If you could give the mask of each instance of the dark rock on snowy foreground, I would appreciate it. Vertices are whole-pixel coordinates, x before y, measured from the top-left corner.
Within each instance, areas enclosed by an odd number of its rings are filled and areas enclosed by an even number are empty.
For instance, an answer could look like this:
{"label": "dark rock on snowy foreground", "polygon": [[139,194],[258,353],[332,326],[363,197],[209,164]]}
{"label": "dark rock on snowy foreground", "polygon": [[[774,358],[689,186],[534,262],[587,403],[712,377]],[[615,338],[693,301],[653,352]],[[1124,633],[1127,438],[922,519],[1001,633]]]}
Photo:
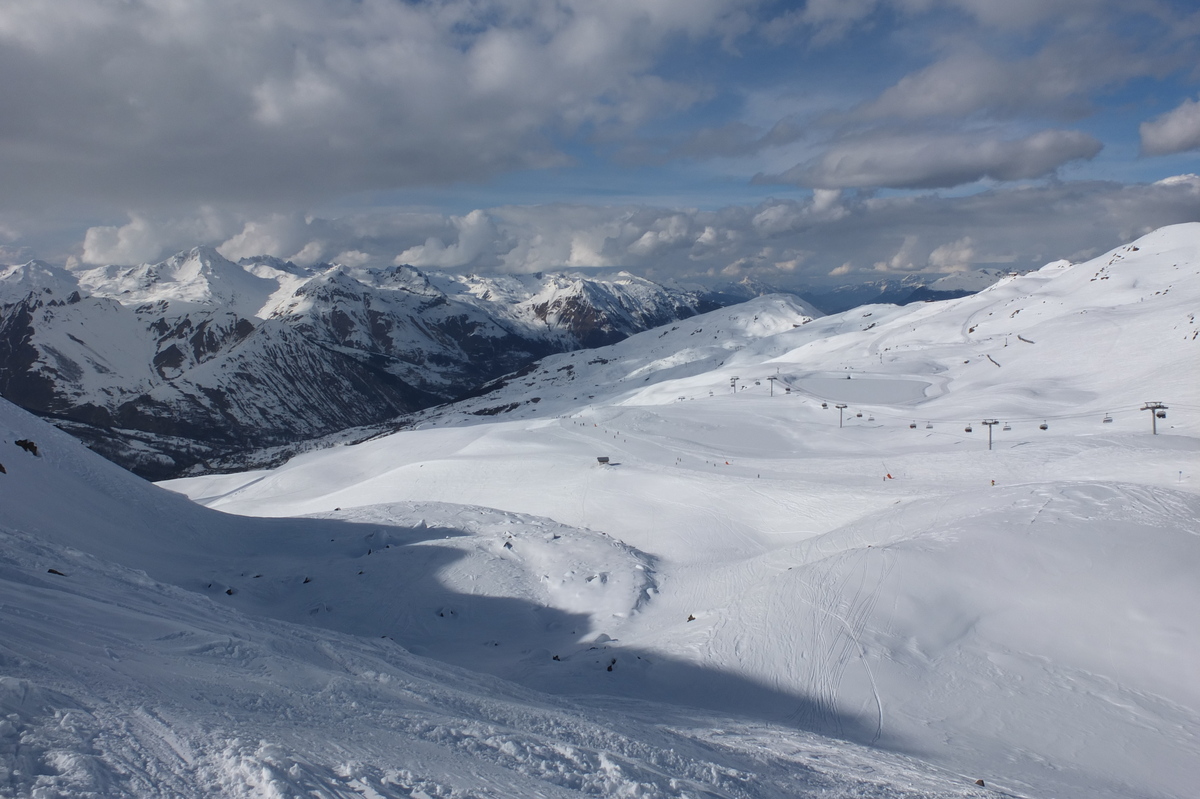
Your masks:
{"label": "dark rock on snowy foreground", "polygon": [[624,273],[607,281],[566,274],[482,277],[429,273],[405,266],[376,270],[324,264],[308,268],[265,256],[232,263],[210,248],[197,248],[156,264],[65,270],[38,261],[0,269],[0,396],[59,425],[107,457],[145,477],[159,479],[207,468],[239,451],[283,446],[348,428],[380,423],[402,414],[458,398],[486,382],[552,353],[611,344],[635,333],[717,307],[717,301],[694,292],[668,288]]}

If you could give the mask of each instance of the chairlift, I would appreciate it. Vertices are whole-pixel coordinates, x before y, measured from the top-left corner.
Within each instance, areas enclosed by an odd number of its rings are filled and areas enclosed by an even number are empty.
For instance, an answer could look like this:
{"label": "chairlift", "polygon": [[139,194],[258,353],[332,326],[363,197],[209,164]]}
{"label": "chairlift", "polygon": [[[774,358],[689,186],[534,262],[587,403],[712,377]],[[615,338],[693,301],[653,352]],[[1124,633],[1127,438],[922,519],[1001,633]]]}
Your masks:
{"label": "chairlift", "polygon": [[917,425],[914,420],[909,426],[909,429],[917,429]]}
{"label": "chairlift", "polygon": [[972,426],[968,424],[965,428],[965,432],[970,433],[972,432]]}
{"label": "chairlift", "polygon": [[1102,418],[1102,423],[1111,423],[1113,422],[1113,418],[1108,414],[1107,414]]}
{"label": "chairlift", "polygon": [[872,422],[876,420],[875,419],[873,415],[870,415],[867,420],[868,422]]}
{"label": "chairlift", "polygon": [[1048,426],[1047,422],[1044,421],[1043,423],[1039,425],[1039,429],[1044,431],[1048,430]]}
{"label": "chairlift", "polygon": [[926,427],[926,429],[933,429],[933,426],[931,422],[927,422]]}
{"label": "chairlift", "polygon": [[1011,431],[1011,425],[1007,422],[1003,424],[1002,430],[1005,431]]}

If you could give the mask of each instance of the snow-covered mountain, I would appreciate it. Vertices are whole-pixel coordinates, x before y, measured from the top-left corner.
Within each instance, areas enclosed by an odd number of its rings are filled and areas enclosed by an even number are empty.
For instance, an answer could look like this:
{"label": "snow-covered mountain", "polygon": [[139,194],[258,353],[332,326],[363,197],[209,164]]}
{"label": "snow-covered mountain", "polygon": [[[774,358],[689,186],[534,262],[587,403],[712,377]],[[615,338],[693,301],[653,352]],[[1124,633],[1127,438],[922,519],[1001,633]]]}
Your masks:
{"label": "snow-covered mountain", "polygon": [[0,269],[0,396],[56,422],[110,458],[146,476],[176,475],[189,465],[250,448],[280,445],[376,422],[451,399],[548,353],[611,343],[630,334],[715,307],[698,293],[671,289],[625,274],[608,281],[563,274],[489,278],[425,273],[407,266],[378,271],[329,265],[307,268],[264,256],[234,264],[212,249],[198,248],[156,264],[109,266],[69,271],[38,262]]}
{"label": "snow-covered mountain", "polygon": [[[971,297],[904,307],[872,306],[818,319],[788,297],[767,297],[637,335],[597,351],[553,355],[481,396],[421,414],[412,429],[361,444],[308,453],[277,469],[169,482],[208,507],[251,516],[430,520],[439,501],[444,513],[511,513],[510,534],[479,561],[441,565],[437,583],[466,597],[533,597],[537,610],[492,624],[465,599],[423,622],[401,613],[371,622],[400,643],[435,659],[561,695],[595,709],[617,707],[673,731],[691,727],[660,704],[718,715],[709,741],[737,750],[749,740],[727,717],[736,713],[760,731],[761,756],[744,770],[756,779],[798,766],[781,758],[795,730],[818,731],[893,755],[901,752],[959,775],[965,796],[979,777],[989,793],[1035,797],[1189,797],[1200,779],[1200,696],[1193,668],[1200,656],[1200,482],[1200,223],[1166,228],[1084,264],[1055,263],[1028,275],[1009,277]],[[563,569],[526,535],[533,518],[606,535],[615,547],[600,567]],[[585,618],[537,620],[576,589],[559,587],[583,574],[614,589],[602,599],[580,599]],[[804,785],[778,792],[750,783],[706,788],[715,796],[806,795]],[[419,602],[424,590],[397,571],[385,590],[396,603]],[[866,795],[924,794],[889,783]],[[263,593],[249,571],[236,587]]]}

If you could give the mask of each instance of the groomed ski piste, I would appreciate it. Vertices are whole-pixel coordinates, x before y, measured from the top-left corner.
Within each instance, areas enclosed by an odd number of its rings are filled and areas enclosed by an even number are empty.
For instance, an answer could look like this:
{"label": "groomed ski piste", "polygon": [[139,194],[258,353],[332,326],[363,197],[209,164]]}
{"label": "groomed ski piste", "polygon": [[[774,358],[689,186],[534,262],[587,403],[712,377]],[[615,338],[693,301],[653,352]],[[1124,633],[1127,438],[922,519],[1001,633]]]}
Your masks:
{"label": "groomed ski piste", "polygon": [[[0,796],[771,797],[1192,797],[1200,780],[1200,500],[1197,481],[1200,441],[1200,224],[1168,227],[1084,264],[1056,263],[962,299],[905,307],[869,306],[826,318],[793,298],[772,296],[640,334],[608,348],[552,357],[479,398],[427,412],[402,433],[301,456],[275,470],[170,481],[167,492],[134,478],[32,416],[0,404],[0,535]],[[36,442],[38,455],[13,446],[17,439]]]}

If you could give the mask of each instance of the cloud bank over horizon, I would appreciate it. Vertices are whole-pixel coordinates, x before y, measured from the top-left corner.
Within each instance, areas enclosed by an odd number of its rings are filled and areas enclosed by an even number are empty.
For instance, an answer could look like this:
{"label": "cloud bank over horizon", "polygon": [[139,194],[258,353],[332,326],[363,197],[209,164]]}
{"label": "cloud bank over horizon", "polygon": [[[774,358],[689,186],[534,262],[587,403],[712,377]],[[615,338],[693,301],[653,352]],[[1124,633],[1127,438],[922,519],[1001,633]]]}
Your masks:
{"label": "cloud bank over horizon", "polygon": [[11,79],[0,83],[0,259],[124,263],[151,261],[201,243],[231,255],[269,254],[302,262],[407,263],[433,268],[515,272],[594,266],[627,268],[679,279],[749,275],[783,282],[1002,263],[1027,263],[1107,246],[1162,224],[1200,219],[1191,173],[1200,171],[1200,10],[1184,0],[1033,0],[999,4],[982,0],[611,0],[441,0],[434,2],[307,0],[79,0],[34,4],[0,0],[0,63]]}
{"label": "cloud bank over horizon", "polygon": [[101,264],[150,262],[176,251],[178,241],[213,246],[230,260],[266,254],[306,265],[325,263],[382,267],[405,264],[428,269],[482,273],[520,273],[591,268],[624,269],[658,280],[722,282],[751,278],[783,288],[878,279],[913,273],[940,274],[984,268],[1032,269],[1059,258],[1081,260],[1161,226],[1200,219],[1200,175],[1182,175],[1153,184],[1077,183],[988,191],[964,197],[923,196],[882,198],[835,190],[818,190],[810,200],[771,199],[752,206],[730,206],[715,210],[561,204],[476,209],[464,215],[395,211],[372,212],[332,219],[276,214],[239,224],[235,218],[167,220],[159,226],[141,216],[121,225],[89,229],[80,262]]}

